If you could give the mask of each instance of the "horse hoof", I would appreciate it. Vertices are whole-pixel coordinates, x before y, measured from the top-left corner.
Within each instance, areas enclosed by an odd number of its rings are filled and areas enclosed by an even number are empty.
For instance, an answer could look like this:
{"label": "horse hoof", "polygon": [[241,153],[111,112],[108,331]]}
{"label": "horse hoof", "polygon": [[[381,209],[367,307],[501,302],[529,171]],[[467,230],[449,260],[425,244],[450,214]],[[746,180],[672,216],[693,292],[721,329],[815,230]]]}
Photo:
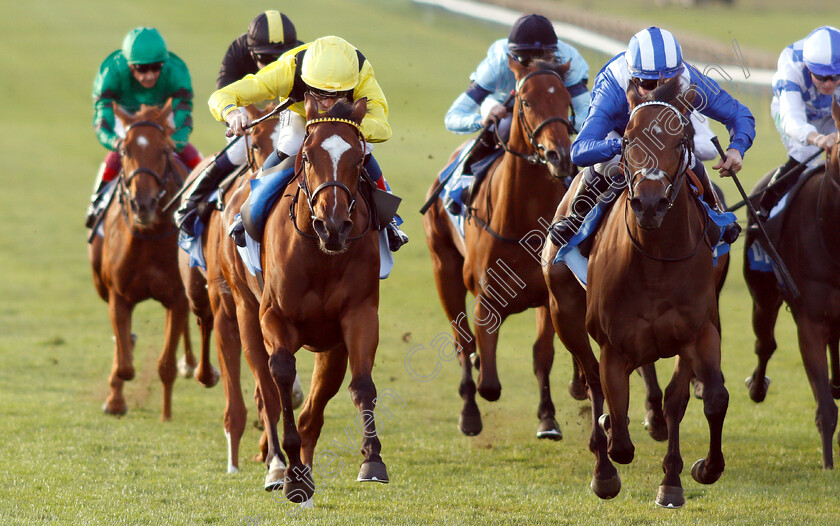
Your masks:
{"label": "horse hoof", "polygon": [[217,368],[210,366],[211,375],[206,374],[206,370],[196,369],[194,374],[197,381],[207,388],[211,388],[215,386],[218,382],[220,378],[220,374]]}
{"label": "horse hoof", "polygon": [[648,411],[643,424],[645,428],[653,439],[661,442],[667,440],[667,425],[661,412],[660,413],[652,410]]}
{"label": "horse hoof", "polygon": [[287,481],[283,487],[285,497],[290,501],[297,504],[302,504],[312,499],[314,492],[314,484],[308,475],[309,481]]}
{"label": "horse hoof", "polygon": [[572,379],[569,384],[569,392],[573,399],[582,401],[588,399],[588,393],[586,385],[582,382],[577,379]]}
{"label": "horse hoof", "polygon": [[265,478],[264,489],[269,492],[282,488],[286,480],[286,467],[284,462],[280,458],[275,456],[272,460],[267,474]]}
{"label": "horse hoof", "polygon": [[471,353],[469,357],[472,364],[475,369],[478,370],[480,369],[480,357],[477,353],[473,352],[474,353]]}
{"label": "horse hoof", "polygon": [[683,488],[679,486],[660,485],[659,488],[655,503],[661,507],[668,509],[677,509],[682,507],[685,503]]}
{"label": "horse hoof", "polygon": [[459,430],[466,436],[476,436],[481,433],[483,426],[480,414],[466,414],[462,412],[459,418]]}
{"label": "horse hoof", "polygon": [[189,364],[185,356],[182,356],[179,360],[177,366],[179,375],[184,378],[190,378],[194,373],[196,369],[194,365]]}
{"label": "horse hoof", "polygon": [[704,484],[713,484],[720,478],[722,471],[713,475],[707,471],[705,465],[705,459],[701,458],[693,464],[691,471],[692,478],[699,483]]}
{"label": "horse hoof", "polygon": [[614,477],[607,479],[600,479],[593,477],[590,486],[591,490],[600,498],[606,500],[612,499],[619,494],[621,487],[621,481],[619,476],[617,473]]}
{"label": "horse hoof", "polygon": [[752,376],[748,376],[745,380],[745,384],[748,389],[751,399],[757,403],[763,402],[766,396],[771,380],[771,379],[765,376],[762,384],[760,385],[754,382]]}
{"label": "horse hoof", "polygon": [[357,478],[357,482],[371,482],[369,481],[384,483],[389,483],[389,479],[386,466],[384,463],[376,461],[368,461],[361,465],[359,474]]}
{"label": "horse hoof", "polygon": [[121,407],[114,409],[110,407],[107,401],[103,405],[102,409],[104,414],[115,416],[124,416],[127,412],[127,407],[124,405]]}
{"label": "horse hoof", "polygon": [[563,436],[559,425],[554,418],[545,418],[540,421],[536,435],[538,439],[547,439],[557,441],[562,440]]}

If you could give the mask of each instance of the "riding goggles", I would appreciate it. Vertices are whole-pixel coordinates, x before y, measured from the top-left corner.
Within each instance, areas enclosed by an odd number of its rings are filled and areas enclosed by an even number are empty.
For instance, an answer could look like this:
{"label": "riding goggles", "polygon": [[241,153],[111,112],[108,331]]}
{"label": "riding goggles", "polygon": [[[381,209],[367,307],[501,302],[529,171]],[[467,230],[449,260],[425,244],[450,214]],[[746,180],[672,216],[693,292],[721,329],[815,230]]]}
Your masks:
{"label": "riding goggles", "polygon": [[164,63],[158,62],[153,63],[143,64],[137,64],[130,66],[133,70],[139,73],[157,72],[161,71]]}

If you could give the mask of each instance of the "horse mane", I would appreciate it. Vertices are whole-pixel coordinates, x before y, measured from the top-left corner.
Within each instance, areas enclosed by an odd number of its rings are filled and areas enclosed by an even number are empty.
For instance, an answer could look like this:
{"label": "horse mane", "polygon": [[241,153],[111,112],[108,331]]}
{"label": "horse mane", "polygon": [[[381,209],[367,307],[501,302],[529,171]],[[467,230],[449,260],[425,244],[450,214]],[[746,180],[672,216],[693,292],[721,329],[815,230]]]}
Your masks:
{"label": "horse mane", "polygon": [[561,64],[552,59],[533,59],[528,68],[536,71],[543,70],[552,71],[558,74],[564,81],[569,68],[565,64]]}
{"label": "horse mane", "polygon": [[693,108],[692,104],[693,96],[696,91],[695,85],[691,85],[688,90],[683,91],[681,81],[679,76],[675,76],[642,97],[636,89],[634,84],[631,84],[628,90],[632,90],[630,97],[634,107],[644,102],[650,102],[654,101],[667,103],[677,108],[685,118],[683,120],[686,135],[689,140],[690,147],[693,152],[694,148],[694,139],[695,131],[689,115]]}
{"label": "horse mane", "polygon": [[323,115],[325,117],[353,120],[352,115],[354,107],[352,102],[346,101],[342,99],[334,103]]}
{"label": "horse mane", "polygon": [[169,119],[161,116],[166,111],[166,107],[142,104],[139,110],[133,115],[136,119],[135,122],[144,120],[153,121],[161,125],[165,131],[166,139],[170,145],[174,145],[171,136],[174,130],[170,124]]}

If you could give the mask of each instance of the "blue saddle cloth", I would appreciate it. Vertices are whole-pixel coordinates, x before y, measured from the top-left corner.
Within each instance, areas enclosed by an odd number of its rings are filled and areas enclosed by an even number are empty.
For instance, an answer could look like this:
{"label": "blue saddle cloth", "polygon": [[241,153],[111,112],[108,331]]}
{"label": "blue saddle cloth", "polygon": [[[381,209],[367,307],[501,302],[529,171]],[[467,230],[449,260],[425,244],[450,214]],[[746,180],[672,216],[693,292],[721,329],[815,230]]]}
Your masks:
{"label": "blue saddle cloth", "polygon": [[261,176],[250,181],[250,193],[249,202],[251,218],[255,226],[260,233],[264,230],[265,224],[268,214],[272,207],[277,201],[294,175],[295,171],[293,165],[281,170],[273,171],[269,170]]}
{"label": "blue saddle cloth", "polygon": [[[560,249],[556,255],[553,264],[563,262],[570,269],[581,284],[585,289],[587,282],[587,274],[588,258],[582,255],[579,249],[581,243],[596,232],[606,212],[612,203],[599,202],[587,215],[578,231],[568,244]],[[713,251],[714,262],[716,266],[718,257],[729,252],[731,246],[720,239],[726,226],[737,221],[735,214],[731,212],[718,212],[701,200],[702,204],[706,210],[710,220],[720,228],[720,234]]]}

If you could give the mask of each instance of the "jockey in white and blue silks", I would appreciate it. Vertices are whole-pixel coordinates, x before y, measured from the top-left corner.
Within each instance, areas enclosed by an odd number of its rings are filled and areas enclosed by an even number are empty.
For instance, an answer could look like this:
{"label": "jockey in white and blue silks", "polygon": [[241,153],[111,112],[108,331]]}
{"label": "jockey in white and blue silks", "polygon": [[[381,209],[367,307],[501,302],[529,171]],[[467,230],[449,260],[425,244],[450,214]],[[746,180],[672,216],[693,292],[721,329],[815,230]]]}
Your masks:
{"label": "jockey in white and blue silks", "polygon": [[[759,214],[765,219],[778,199],[793,186],[805,168],[801,163],[822,149],[830,150],[837,140],[837,130],[831,114],[832,99],[840,97],[840,30],[828,25],[816,29],[805,38],[794,43],[784,49],[779,57],[777,70],[773,78],[773,98],[771,104],[771,113],[789,157],[786,163],[776,170],[768,185],[777,181],[780,175],[786,175],[785,182],[764,193],[759,206]],[[810,162],[809,167],[820,162],[818,157]]]}
{"label": "jockey in white and blue silks", "polygon": [[[549,231],[552,242],[559,246],[565,246],[574,235],[600,196],[612,188],[618,190],[625,185],[624,176],[619,173],[618,164],[621,152],[621,139],[630,117],[630,110],[626,92],[632,83],[641,95],[647,94],[668,79],[679,74],[684,91],[693,85],[696,92],[691,122],[706,134],[708,127],[696,113],[709,117],[724,124],[730,133],[730,142],[725,159],[712,167],[720,170],[722,175],[730,168],[734,173],[740,170],[744,153],[752,144],[755,134],[755,120],[749,109],[732,97],[714,81],[683,61],[680,45],[669,31],[651,26],[633,36],[626,51],[616,56],[603,67],[596,77],[589,112],[571,148],[572,161],[579,166],[593,166],[593,170],[585,170],[569,208],[569,216],[560,218]],[[709,139],[695,136],[695,158],[691,167],[704,186],[704,193],[718,209],[701,159],[717,157],[713,148],[709,151]],[[732,244],[741,229],[733,222],[723,235],[723,241]]]}
{"label": "jockey in white and blue silks", "polygon": [[[564,83],[571,94],[573,115],[569,122],[578,130],[589,108],[590,96],[587,86],[589,66],[575,48],[558,40],[551,21],[539,15],[532,14],[520,17],[513,25],[508,38],[495,41],[489,48],[486,56],[470,76],[471,83],[467,90],[456,99],[445,115],[444,122],[447,130],[459,134],[469,134],[480,130],[484,125],[493,122],[501,139],[506,142],[509,138],[512,115],[502,104],[515,88],[516,80],[508,61],[514,60],[525,65],[535,59],[552,60],[559,64],[570,63],[570,67],[564,78]],[[488,144],[478,144],[472,153],[472,160],[479,160],[486,152]],[[465,162],[465,171],[469,174],[469,168]],[[457,183],[453,178],[452,185]]]}

